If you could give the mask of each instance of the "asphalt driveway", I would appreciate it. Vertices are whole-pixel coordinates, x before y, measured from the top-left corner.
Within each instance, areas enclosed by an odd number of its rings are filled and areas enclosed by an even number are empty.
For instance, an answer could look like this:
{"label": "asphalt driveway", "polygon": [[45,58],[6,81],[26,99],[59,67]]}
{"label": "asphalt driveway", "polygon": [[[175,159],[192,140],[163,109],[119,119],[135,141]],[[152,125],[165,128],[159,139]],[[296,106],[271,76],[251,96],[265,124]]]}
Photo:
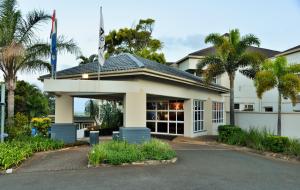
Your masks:
{"label": "asphalt driveway", "polygon": [[[246,189],[270,189],[274,190],[285,189],[293,190],[300,189],[300,164],[292,163],[269,159],[257,155],[239,152],[217,147],[202,145],[191,145],[179,143],[173,145],[177,150],[179,161],[175,164],[155,166],[123,166],[111,167],[89,168],[84,167],[80,164],[77,165],[81,167],[74,167],[78,158],[84,155],[86,150],[81,150],[81,156],[71,155],[75,156],[71,164],[64,168],[64,164],[69,162],[61,151],[60,155],[65,161],[58,162],[62,165],[54,170],[47,169],[48,166],[44,168],[42,166],[45,161],[41,161],[39,167],[27,165],[21,167],[16,173],[8,175],[0,176],[0,190],[10,189],[19,190],[31,189],[29,190],[56,189],[72,190],[91,189],[120,189],[127,190],[141,189],[145,190],[150,189],[220,189],[228,190],[235,189],[239,190]],[[49,157],[60,159],[54,154]],[[77,150],[70,149],[71,153]]]}

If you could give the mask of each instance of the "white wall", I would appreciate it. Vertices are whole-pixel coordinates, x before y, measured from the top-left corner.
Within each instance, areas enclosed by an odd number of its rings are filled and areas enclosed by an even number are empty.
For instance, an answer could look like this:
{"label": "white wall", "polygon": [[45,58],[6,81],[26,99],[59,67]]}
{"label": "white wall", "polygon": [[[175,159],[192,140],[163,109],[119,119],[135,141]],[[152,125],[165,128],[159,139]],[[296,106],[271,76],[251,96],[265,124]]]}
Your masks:
{"label": "white wall", "polygon": [[[276,89],[271,90],[267,92],[263,95],[262,99],[259,99],[256,94],[256,89],[253,80],[250,79],[241,74],[242,73],[237,72],[235,82],[235,102],[240,104],[241,109],[246,104],[254,104],[254,111],[265,112],[264,107],[273,107],[273,112],[277,112],[277,101],[278,93]],[[178,68],[181,70],[196,69],[196,66],[202,58],[189,58],[179,64]],[[300,102],[294,107],[289,99],[282,99],[282,112],[289,112],[300,111]],[[290,64],[300,63],[300,52],[296,52],[285,56]],[[222,74],[224,75],[219,76],[218,84],[229,88],[229,80],[227,74]]]}
{"label": "white wall", "polygon": [[[235,124],[240,127],[244,129],[255,128],[262,130],[266,129],[270,132],[276,134],[277,132],[277,113],[273,113],[251,112],[236,112],[235,115]],[[282,136],[286,136],[292,138],[300,138],[300,127],[299,123],[300,119],[300,113],[282,113]],[[227,118],[229,118],[229,114],[227,111]]]}

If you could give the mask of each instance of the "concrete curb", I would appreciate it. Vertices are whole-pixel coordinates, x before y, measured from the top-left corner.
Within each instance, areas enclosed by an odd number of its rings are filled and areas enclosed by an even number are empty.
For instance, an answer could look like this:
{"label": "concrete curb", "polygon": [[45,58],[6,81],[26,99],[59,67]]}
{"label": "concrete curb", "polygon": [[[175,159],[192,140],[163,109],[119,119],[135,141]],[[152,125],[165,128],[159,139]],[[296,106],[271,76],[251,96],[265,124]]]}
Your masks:
{"label": "concrete curb", "polygon": [[88,168],[109,167],[122,166],[146,166],[157,165],[174,164],[177,162],[178,158],[176,157],[174,158],[173,158],[169,160],[148,160],[139,162],[125,163],[124,163],[120,165],[104,164],[100,164],[96,166],[90,165],[89,163]]}

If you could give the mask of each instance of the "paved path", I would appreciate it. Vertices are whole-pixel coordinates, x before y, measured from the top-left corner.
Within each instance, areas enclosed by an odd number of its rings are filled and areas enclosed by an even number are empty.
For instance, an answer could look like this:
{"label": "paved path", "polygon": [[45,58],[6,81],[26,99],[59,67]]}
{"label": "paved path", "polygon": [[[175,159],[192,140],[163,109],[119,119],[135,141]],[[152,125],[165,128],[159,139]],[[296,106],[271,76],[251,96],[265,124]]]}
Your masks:
{"label": "paved path", "polygon": [[87,157],[88,152],[90,148],[89,146],[82,146],[78,147],[71,147],[56,151],[41,152],[36,154],[31,158],[23,163],[16,171],[18,173],[39,172],[42,171],[49,171],[70,170],[83,169],[87,167],[88,160]]}
{"label": "paved path", "polygon": [[[262,190],[266,189],[279,190],[283,189],[296,190],[300,190],[300,164],[286,162],[269,159],[256,155],[233,151],[226,149],[217,147],[201,145],[192,145],[177,143],[173,145],[177,150],[179,160],[176,164],[153,166],[125,166],[109,167],[91,168],[79,167],[72,170],[76,159],[76,150],[70,150],[71,154],[75,157],[66,159],[62,153],[54,154],[50,158],[61,158],[66,161],[60,161],[65,169],[61,169],[57,171],[51,171],[43,170],[55,163],[50,160],[49,166],[40,166],[47,162],[42,160],[39,167],[22,166],[17,173],[9,175],[0,176],[1,190],[11,189],[18,190],[53,190],[57,189],[70,190],[108,189],[137,190],[159,189],[170,190],[178,189],[181,190],[198,189],[251,190],[257,189]],[[85,154],[87,149],[83,150],[78,150],[79,157]]]}

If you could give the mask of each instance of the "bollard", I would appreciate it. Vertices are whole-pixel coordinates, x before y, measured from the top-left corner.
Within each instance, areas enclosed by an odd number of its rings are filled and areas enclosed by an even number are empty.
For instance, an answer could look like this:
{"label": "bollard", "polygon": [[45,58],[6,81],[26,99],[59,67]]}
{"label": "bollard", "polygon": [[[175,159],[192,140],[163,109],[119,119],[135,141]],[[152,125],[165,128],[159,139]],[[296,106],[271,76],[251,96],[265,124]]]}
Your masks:
{"label": "bollard", "polygon": [[94,145],[99,144],[99,131],[90,131],[90,145]]}

